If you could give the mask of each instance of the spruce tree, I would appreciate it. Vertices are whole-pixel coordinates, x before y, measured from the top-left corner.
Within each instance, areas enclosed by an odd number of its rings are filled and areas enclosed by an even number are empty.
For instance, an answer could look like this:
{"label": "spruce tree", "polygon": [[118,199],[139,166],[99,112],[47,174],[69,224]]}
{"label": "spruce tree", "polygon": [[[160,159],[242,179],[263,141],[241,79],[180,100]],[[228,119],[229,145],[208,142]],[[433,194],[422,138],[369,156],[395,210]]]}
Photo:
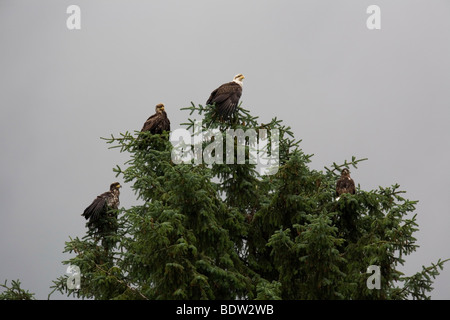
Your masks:
{"label": "spruce tree", "polygon": [[9,285],[8,287],[7,280],[5,280],[4,284],[0,284],[0,288],[4,288],[4,291],[0,293],[0,300],[35,300],[34,293],[31,293],[27,290],[22,289],[20,280],[13,280],[12,279],[10,287]]}
{"label": "spruce tree", "polygon": [[[226,130],[271,129],[279,131],[279,166],[276,174],[264,175],[259,173],[256,165],[247,160],[253,145],[246,143],[246,163],[175,163],[172,158],[173,146],[169,140],[169,133],[154,135],[148,132],[127,132],[104,139],[112,147],[130,155],[126,164],[117,165],[113,170],[135,193],[138,204],[128,208],[120,208],[113,216],[113,230],[100,238],[88,231],[86,235],[66,242],[64,251],[75,255],[63,264],[79,266],[81,272],[81,287],[75,291],[67,286],[68,275],[61,276],[54,281],[53,289],[74,297],[100,299],[427,299],[432,288],[432,280],[437,276],[445,261],[440,261],[411,276],[405,276],[399,270],[407,256],[418,248],[414,234],[418,229],[415,212],[416,201],[407,200],[398,184],[373,190],[364,190],[358,187],[356,194],[344,194],[336,201],[335,186],[342,168],[357,168],[362,159],[353,158],[340,164],[334,163],[320,171],[309,168],[312,156],[303,153],[290,128],[276,118],[264,125],[240,105],[235,116],[226,121],[213,120],[213,107],[192,104],[184,109],[190,112],[184,127],[192,132],[195,125],[194,115],[202,120],[202,130],[218,129],[224,142],[237,144],[237,139],[226,141]],[[380,267],[381,289],[369,289],[367,268],[372,265]],[[211,139],[202,143],[203,151],[211,143]],[[223,147],[223,159],[230,155]]]}

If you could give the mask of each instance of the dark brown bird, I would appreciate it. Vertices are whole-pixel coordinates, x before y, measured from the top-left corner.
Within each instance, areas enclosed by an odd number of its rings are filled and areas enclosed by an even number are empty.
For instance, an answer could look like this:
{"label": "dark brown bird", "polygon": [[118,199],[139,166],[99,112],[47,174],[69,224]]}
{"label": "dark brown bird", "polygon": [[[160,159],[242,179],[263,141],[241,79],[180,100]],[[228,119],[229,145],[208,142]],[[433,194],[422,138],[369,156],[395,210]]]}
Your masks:
{"label": "dark brown bird", "polygon": [[242,94],[242,89],[243,85],[242,81],[245,77],[241,74],[237,74],[234,78],[233,81],[223,84],[213,91],[210,96],[205,105],[215,105],[215,109],[216,113],[214,118],[219,116],[220,120],[225,120],[234,114],[237,108],[240,98]]}
{"label": "dark brown bird", "polygon": [[161,134],[165,131],[169,132],[170,130],[170,122],[165,111],[165,106],[161,103],[155,106],[155,113],[146,120],[140,132],[144,132],[149,131],[153,134]]}
{"label": "dark brown bird", "polygon": [[114,209],[118,209],[120,203],[119,198],[121,185],[117,182],[115,182],[110,185],[110,190],[101,194],[102,195],[97,196],[95,200],[85,209],[82,215],[86,218],[84,219],[89,220],[88,226],[95,226],[96,222],[100,219],[107,216],[109,210]]}
{"label": "dark brown bird", "polygon": [[336,195],[339,197],[335,200],[339,200],[341,195],[344,193],[355,194],[356,190],[354,181],[350,176],[350,171],[346,168],[344,168],[341,173],[341,177],[338,180],[336,186]]}

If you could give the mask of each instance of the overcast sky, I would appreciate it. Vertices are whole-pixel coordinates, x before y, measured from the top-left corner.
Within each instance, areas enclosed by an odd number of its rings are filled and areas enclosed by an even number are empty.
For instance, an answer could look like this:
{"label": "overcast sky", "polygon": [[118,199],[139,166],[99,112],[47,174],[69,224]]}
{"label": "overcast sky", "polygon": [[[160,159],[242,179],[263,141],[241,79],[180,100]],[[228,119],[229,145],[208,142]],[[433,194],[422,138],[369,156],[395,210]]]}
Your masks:
{"label": "overcast sky", "polygon": [[[420,231],[415,234],[420,248],[407,258],[403,271],[409,276],[441,258],[450,258],[449,166],[450,114],[450,2],[446,0],[416,1],[412,0],[382,1],[349,0],[305,1],[124,1],[0,0],[0,281],[20,279],[23,287],[36,294],[37,299],[46,299],[53,280],[64,273],[66,267],[60,262],[71,257],[62,254],[65,240],[85,234],[85,221],[80,215],[97,195],[108,190],[110,183],[116,180],[112,168],[126,160],[127,156],[109,148],[101,138],[127,131],[139,130],[158,102],[164,103],[174,129],[187,119],[188,112],[179,110],[192,102],[204,104],[212,90],[238,73],[245,74],[242,104],[264,122],[276,116],[291,127],[305,153],[314,155],[310,166],[318,171],[334,162],[341,163],[354,157],[370,159],[352,171],[352,177],[365,191],[400,184],[408,199],[420,201],[416,210]],[[435,281],[432,299],[450,299],[450,264]],[[68,30],[66,8],[73,3],[81,8],[81,30]],[[369,30],[366,25],[368,6],[373,4],[381,7],[381,30]],[[121,196],[121,206],[128,207],[135,203],[135,195],[125,183]]]}

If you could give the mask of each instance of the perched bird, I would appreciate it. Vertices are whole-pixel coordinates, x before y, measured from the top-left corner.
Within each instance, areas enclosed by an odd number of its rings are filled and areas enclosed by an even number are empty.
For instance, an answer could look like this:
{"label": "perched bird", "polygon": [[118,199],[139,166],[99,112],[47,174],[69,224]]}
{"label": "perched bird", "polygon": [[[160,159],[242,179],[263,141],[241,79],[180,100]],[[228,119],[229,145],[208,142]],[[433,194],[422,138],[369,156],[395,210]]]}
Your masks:
{"label": "perched bird", "polygon": [[102,195],[97,196],[95,200],[85,209],[82,215],[87,220],[89,220],[88,225],[90,227],[95,227],[99,229],[98,221],[102,218],[107,217],[109,210],[114,209],[118,209],[120,203],[119,198],[121,185],[117,182],[115,182],[110,185],[110,190],[101,194]]}
{"label": "perched bird", "polygon": [[170,130],[170,122],[165,111],[165,106],[161,103],[156,105],[155,109],[155,113],[146,120],[140,132],[144,132],[149,131],[153,134],[162,134],[164,130],[165,131],[169,132]]}
{"label": "perched bird", "polygon": [[206,103],[207,105],[211,105],[215,104],[216,110],[215,108],[216,114],[212,117],[216,118],[219,115],[220,120],[225,120],[235,113],[242,93],[242,89],[243,85],[242,81],[245,77],[241,74],[237,74],[234,78],[233,81],[223,84],[213,91],[210,96]]}
{"label": "perched bird", "polygon": [[[340,204],[339,208],[337,208],[339,214],[336,218],[336,225],[341,235],[347,242],[351,243],[355,242],[360,238],[361,234],[359,227],[358,229],[359,222],[359,218],[357,205],[353,202],[345,202]],[[356,192],[355,184],[353,180],[350,176],[350,171],[345,167],[341,172],[341,176],[338,180],[336,184],[336,196],[337,194],[336,202],[340,199],[341,195],[345,193],[351,194],[355,194]]]}
{"label": "perched bird", "polygon": [[336,195],[339,197],[335,200],[339,200],[341,195],[344,193],[355,194],[356,190],[354,181],[350,176],[350,171],[346,168],[344,168],[341,172],[341,176],[338,180],[336,186]]}

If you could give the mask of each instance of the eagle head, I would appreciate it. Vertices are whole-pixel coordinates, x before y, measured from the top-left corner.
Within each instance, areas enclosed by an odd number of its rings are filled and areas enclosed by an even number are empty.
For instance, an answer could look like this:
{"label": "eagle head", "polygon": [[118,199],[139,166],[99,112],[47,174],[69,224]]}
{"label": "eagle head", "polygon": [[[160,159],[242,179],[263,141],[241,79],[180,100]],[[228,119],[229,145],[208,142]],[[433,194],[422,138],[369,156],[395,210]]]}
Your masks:
{"label": "eagle head", "polygon": [[242,87],[242,80],[245,79],[244,75],[240,73],[238,74],[234,77],[233,81],[241,85]]}
{"label": "eagle head", "polygon": [[163,113],[161,112],[165,111],[165,107],[164,104],[160,103],[156,105],[155,109],[156,113]]}
{"label": "eagle head", "polygon": [[344,177],[346,177],[350,176],[350,172],[349,169],[345,168],[341,171],[341,175]]}
{"label": "eagle head", "polygon": [[110,191],[119,190],[117,189],[121,188],[121,186],[119,182],[115,182],[111,184],[110,187]]}

